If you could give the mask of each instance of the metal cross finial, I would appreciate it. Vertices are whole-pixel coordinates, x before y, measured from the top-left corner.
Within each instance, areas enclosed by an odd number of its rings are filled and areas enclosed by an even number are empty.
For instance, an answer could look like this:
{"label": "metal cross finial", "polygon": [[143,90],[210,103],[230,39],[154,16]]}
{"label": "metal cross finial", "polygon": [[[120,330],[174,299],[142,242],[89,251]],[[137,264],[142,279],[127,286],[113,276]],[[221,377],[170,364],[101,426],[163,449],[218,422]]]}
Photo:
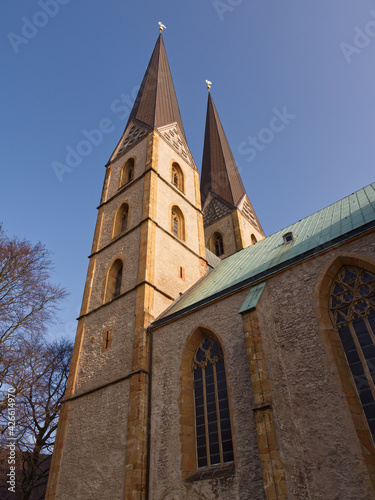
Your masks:
{"label": "metal cross finial", "polygon": [[159,26],[159,31],[162,32],[164,28],[165,30],[166,28],[166,26],[160,22],[158,22]]}
{"label": "metal cross finial", "polygon": [[206,80],[207,88],[209,91],[211,88],[212,82],[208,80]]}

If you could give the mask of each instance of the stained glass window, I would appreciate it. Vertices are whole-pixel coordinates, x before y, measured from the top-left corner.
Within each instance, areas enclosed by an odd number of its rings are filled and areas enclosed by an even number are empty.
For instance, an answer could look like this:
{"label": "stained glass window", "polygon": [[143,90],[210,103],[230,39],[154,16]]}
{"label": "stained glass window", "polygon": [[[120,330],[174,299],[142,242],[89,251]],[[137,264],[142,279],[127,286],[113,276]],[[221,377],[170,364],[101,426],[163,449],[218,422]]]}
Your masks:
{"label": "stained glass window", "polygon": [[227,388],[223,354],[219,344],[209,337],[205,337],[200,344],[195,354],[193,367],[194,373],[194,389],[196,436],[198,467],[215,467],[234,460],[229,407]]}
{"label": "stained glass window", "polygon": [[331,286],[330,303],[330,310],[332,321],[338,331],[347,360],[372,436],[375,442],[375,274],[363,268],[345,266],[338,272]]}

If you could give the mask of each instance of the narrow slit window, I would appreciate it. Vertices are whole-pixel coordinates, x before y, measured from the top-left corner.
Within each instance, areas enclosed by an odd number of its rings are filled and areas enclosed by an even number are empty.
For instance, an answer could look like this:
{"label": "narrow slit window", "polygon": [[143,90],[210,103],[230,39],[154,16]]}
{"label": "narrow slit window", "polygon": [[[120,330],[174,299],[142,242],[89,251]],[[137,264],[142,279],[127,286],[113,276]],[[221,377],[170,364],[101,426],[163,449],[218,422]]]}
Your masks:
{"label": "narrow slit window", "polygon": [[103,335],[102,348],[102,352],[106,351],[111,346],[112,340],[112,328],[110,328],[105,330],[104,329]]}
{"label": "narrow slit window", "polygon": [[179,278],[185,280],[185,269],[181,266],[179,266]]}
{"label": "narrow slit window", "polygon": [[219,344],[209,337],[205,337],[201,342],[195,354],[193,366],[194,374],[195,427],[196,431],[196,443],[198,468],[215,467],[234,461],[233,446],[232,439],[226,378],[223,354]]}

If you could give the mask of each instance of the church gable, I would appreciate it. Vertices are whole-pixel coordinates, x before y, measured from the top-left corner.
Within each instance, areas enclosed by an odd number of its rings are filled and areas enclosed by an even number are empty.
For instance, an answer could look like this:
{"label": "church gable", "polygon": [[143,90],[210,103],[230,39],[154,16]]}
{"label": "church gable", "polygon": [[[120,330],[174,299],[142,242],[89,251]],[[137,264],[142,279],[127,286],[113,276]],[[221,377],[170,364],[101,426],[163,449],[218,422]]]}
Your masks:
{"label": "church gable", "polygon": [[204,227],[208,226],[217,220],[234,210],[234,207],[227,202],[222,199],[218,196],[212,193],[210,193],[205,204],[203,211],[203,217]]}
{"label": "church gable", "polygon": [[176,123],[163,127],[159,127],[158,130],[163,138],[167,141],[170,146],[186,161],[191,165],[195,167],[195,164],[186,142],[185,136],[181,133],[178,123]]}
{"label": "church gable", "polygon": [[257,216],[247,195],[246,193],[241,200],[238,205],[238,208],[243,215],[249,223],[262,234],[264,235],[264,233]]}
{"label": "church gable", "polygon": [[113,161],[117,159],[123,154],[131,147],[137,143],[149,132],[150,128],[144,124],[136,120],[132,120],[127,127],[119,143],[112,156],[110,161]]}

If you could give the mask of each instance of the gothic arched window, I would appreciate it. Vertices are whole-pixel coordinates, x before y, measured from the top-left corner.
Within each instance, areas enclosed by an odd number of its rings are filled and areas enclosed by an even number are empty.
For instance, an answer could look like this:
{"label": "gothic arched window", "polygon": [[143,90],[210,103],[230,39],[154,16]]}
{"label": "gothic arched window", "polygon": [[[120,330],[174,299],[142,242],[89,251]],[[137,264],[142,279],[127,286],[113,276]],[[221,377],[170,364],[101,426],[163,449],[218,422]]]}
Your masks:
{"label": "gothic arched window", "polygon": [[222,350],[218,343],[209,337],[204,337],[195,353],[193,366],[194,376],[195,421],[198,468],[217,466],[234,460],[230,418],[225,369]]}
{"label": "gothic arched window", "polygon": [[352,266],[345,266],[340,269],[332,283],[330,293],[330,312],[332,321],[338,332],[347,360],[368,424],[371,433],[375,442],[375,274],[365,269]]}
{"label": "gothic arched window", "polygon": [[120,178],[120,187],[127,184],[133,180],[134,176],[134,168],[135,162],[134,158],[129,158],[125,163],[122,168]]}
{"label": "gothic arched window", "polygon": [[257,244],[257,239],[254,234],[251,234],[251,245],[255,244],[256,242]]}
{"label": "gothic arched window", "polygon": [[181,239],[185,239],[184,217],[181,211],[177,206],[173,206],[171,212],[171,229],[172,233]]}
{"label": "gothic arched window", "polygon": [[224,250],[223,239],[222,235],[218,232],[215,232],[213,235],[213,248],[216,255],[216,256],[220,256],[224,254]]}
{"label": "gothic arched window", "polygon": [[110,301],[115,298],[121,294],[121,290],[123,270],[123,263],[121,259],[117,259],[112,265],[108,273],[106,286],[105,297],[105,302]]}
{"label": "gothic arched window", "polygon": [[182,192],[184,191],[184,182],[183,173],[181,168],[178,163],[174,162],[172,165],[171,176],[172,176],[171,180],[172,184]]}
{"label": "gothic arched window", "polygon": [[120,206],[120,207],[117,211],[115,216],[112,235],[113,238],[117,236],[123,232],[127,229],[128,219],[129,206],[125,203]]}

